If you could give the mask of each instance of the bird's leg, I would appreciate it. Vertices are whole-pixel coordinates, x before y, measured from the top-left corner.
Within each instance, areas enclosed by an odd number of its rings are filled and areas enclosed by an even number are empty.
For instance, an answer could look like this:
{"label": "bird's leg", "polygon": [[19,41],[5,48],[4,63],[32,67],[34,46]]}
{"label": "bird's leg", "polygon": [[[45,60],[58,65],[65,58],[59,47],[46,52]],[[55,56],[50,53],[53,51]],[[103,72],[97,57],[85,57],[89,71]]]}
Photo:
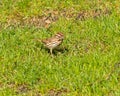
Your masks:
{"label": "bird's leg", "polygon": [[52,54],[52,48],[50,48],[50,54]]}

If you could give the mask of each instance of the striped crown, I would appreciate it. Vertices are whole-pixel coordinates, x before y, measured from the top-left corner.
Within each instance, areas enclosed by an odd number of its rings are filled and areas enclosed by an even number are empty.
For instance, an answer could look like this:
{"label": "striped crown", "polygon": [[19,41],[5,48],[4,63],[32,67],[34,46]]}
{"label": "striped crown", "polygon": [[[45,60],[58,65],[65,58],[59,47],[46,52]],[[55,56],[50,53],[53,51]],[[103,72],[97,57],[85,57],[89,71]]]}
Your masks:
{"label": "striped crown", "polygon": [[63,33],[59,32],[55,35],[55,38],[61,39],[65,38],[64,37]]}

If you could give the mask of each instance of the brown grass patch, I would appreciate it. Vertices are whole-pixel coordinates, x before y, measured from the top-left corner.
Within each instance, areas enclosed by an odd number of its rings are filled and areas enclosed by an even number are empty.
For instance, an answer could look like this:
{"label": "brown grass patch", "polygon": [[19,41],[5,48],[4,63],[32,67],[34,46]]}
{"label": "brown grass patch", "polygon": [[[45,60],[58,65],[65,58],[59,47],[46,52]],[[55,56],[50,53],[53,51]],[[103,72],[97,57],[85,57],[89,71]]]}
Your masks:
{"label": "brown grass patch", "polygon": [[43,15],[39,16],[40,15],[29,17],[25,17],[21,14],[23,13],[17,12],[13,12],[9,17],[8,15],[7,21],[5,25],[5,28],[12,26],[16,27],[17,26],[26,26],[24,25],[30,26],[34,26],[38,28],[44,27],[45,28],[49,28],[51,24],[55,23],[58,19],[59,20],[60,17],[66,18],[67,20],[71,19],[80,20],[85,20],[89,18],[94,18],[102,16],[110,15],[111,13],[111,11],[106,8],[94,10],[83,10],[79,12],[76,13],[74,9],[72,7],[71,9],[67,10],[69,9],[64,9],[60,11],[54,10],[49,10],[45,11]]}
{"label": "brown grass patch", "polygon": [[62,88],[58,90],[54,89],[48,90],[50,91],[46,94],[49,96],[62,96],[63,94],[68,93],[68,90],[66,88]]}
{"label": "brown grass patch", "polygon": [[103,10],[101,9],[92,10],[84,11],[79,12],[77,16],[76,15],[76,20],[84,20],[90,18],[96,18],[102,16],[110,15],[111,13],[111,11],[106,8],[104,9]]}
{"label": "brown grass patch", "polygon": [[16,86],[14,82],[9,82],[8,84],[7,82],[7,87],[10,88],[15,88],[15,86]]}
{"label": "brown grass patch", "polygon": [[29,86],[25,84],[21,84],[19,85],[18,86],[16,92],[16,94],[28,93],[27,92],[31,90],[27,87]]}

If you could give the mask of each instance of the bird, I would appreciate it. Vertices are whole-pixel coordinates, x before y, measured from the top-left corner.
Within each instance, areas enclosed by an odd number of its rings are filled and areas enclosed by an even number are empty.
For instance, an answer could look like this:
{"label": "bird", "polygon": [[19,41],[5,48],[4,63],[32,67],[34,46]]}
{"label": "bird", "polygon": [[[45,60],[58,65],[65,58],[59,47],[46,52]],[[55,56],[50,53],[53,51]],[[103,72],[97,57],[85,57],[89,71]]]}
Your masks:
{"label": "bird", "polygon": [[42,40],[42,42],[46,48],[48,48],[50,50],[50,54],[53,54],[53,49],[54,49],[60,45],[62,44],[64,38],[64,34],[61,32],[56,33],[54,36],[53,36],[49,38],[45,39]]}

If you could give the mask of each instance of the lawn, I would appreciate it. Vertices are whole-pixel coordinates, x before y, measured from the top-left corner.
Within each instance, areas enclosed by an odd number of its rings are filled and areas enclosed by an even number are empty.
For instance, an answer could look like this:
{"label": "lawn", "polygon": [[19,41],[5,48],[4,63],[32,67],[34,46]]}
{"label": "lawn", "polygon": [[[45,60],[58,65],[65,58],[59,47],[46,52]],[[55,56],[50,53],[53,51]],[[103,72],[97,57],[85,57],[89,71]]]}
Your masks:
{"label": "lawn", "polygon": [[[1,0],[0,3],[0,96],[120,96],[120,33],[120,4],[119,0],[55,0]],[[37,41],[37,38],[41,40],[52,36],[58,32],[62,32],[65,36],[63,43],[59,47],[55,49],[52,57],[48,49],[46,49],[42,43]]]}

